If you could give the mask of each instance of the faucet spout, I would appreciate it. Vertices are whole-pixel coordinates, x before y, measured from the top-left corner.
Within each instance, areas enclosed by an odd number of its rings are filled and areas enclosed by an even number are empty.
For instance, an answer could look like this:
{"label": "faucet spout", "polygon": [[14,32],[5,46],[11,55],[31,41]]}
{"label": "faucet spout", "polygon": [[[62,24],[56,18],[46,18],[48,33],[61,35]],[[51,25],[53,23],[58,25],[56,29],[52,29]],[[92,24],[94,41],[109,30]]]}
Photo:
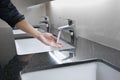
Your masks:
{"label": "faucet spout", "polygon": [[67,19],[68,21],[68,25],[62,26],[57,29],[60,30],[64,30],[72,28],[72,26],[70,26],[74,23],[73,22],[71,19]]}
{"label": "faucet spout", "polygon": [[58,28],[58,30],[62,30],[72,27],[68,25],[64,25],[66,26],[62,26]]}

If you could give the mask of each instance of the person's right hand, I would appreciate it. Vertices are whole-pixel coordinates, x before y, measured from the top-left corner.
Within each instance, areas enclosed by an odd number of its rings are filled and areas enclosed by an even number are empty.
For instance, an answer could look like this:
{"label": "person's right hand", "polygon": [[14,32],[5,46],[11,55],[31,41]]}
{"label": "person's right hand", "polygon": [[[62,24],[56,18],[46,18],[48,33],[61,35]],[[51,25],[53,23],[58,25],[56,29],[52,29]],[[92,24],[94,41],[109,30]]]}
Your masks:
{"label": "person's right hand", "polygon": [[58,42],[57,41],[56,37],[54,36],[50,33],[42,33],[36,30],[35,31],[35,27],[34,29],[31,24],[30,24],[25,20],[21,20],[23,21],[18,22],[15,26],[20,29],[31,35],[39,40],[45,44],[49,46],[51,46],[55,48],[61,48],[62,46],[62,44]]}
{"label": "person's right hand", "polygon": [[[50,33],[41,33],[39,32],[39,34],[37,38],[39,40],[45,44],[49,46],[55,47],[54,48],[61,48],[62,47],[62,44],[60,42],[57,42],[57,38]],[[57,43],[56,42],[57,42]]]}

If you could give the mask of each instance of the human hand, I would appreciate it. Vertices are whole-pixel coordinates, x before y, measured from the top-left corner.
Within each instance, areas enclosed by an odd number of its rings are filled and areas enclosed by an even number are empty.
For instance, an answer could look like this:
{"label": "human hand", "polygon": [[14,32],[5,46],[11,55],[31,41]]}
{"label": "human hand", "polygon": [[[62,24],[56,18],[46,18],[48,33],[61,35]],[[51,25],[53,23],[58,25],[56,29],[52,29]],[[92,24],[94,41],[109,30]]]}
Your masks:
{"label": "human hand", "polygon": [[61,48],[62,46],[62,44],[58,42],[57,41],[56,36],[55,38],[52,34],[48,33],[42,33],[36,30],[34,29],[36,28],[32,28],[34,27],[25,20],[21,20],[23,21],[18,22],[15,26],[20,29],[27,33],[36,38],[45,44],[49,46],[51,46],[55,48]]}
{"label": "human hand", "polygon": [[[49,46],[54,47],[54,48],[61,48],[62,47],[62,44],[60,42],[57,42],[57,38],[50,33],[39,33],[39,34],[37,38],[39,40],[45,44]],[[57,42],[57,43],[56,42]]]}

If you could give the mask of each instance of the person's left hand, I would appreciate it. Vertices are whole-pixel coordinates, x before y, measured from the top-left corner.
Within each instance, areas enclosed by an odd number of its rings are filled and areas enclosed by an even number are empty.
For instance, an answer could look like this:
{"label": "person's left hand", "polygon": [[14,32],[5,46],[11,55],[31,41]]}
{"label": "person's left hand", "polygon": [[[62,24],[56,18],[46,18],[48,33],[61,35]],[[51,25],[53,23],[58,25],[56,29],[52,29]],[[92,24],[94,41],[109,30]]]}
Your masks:
{"label": "person's left hand", "polygon": [[55,48],[61,48],[62,46],[63,45],[59,42],[56,43],[57,39],[57,38],[50,33],[39,33],[39,36],[36,38],[45,44],[49,46],[51,46]]}

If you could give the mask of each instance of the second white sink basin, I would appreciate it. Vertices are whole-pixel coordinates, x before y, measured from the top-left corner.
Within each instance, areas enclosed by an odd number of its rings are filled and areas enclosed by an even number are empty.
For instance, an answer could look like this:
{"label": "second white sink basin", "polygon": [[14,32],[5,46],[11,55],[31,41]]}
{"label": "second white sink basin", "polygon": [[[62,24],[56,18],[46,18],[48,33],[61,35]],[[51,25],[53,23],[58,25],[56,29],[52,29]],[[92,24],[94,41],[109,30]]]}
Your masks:
{"label": "second white sink basin", "polygon": [[22,79],[23,80],[120,80],[120,72],[105,64],[101,62],[93,62],[91,63],[77,64],[76,66],[75,64],[73,65],[66,66],[50,69],[37,71],[35,72],[26,73],[21,75]]}
{"label": "second white sink basin", "polygon": [[15,40],[15,43],[18,56],[19,55],[33,54],[37,53],[50,52],[48,51],[61,50],[72,49],[76,48],[63,41],[60,42],[63,44],[63,48],[57,49],[58,48],[53,48],[44,44],[38,40],[34,38],[27,38],[25,39],[19,39]]}

